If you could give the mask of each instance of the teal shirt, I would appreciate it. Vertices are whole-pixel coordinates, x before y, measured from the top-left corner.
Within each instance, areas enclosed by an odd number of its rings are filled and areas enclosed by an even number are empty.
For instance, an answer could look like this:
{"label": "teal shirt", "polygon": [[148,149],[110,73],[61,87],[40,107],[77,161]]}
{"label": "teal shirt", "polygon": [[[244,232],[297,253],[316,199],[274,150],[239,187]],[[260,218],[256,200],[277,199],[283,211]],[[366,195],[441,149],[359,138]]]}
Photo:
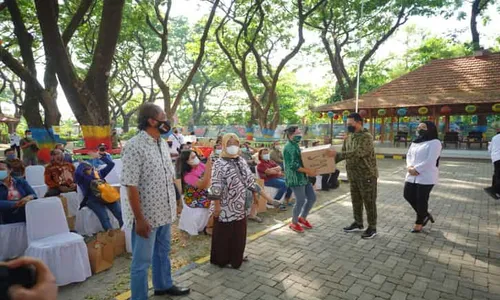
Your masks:
{"label": "teal shirt", "polygon": [[305,173],[299,172],[298,169],[303,167],[303,163],[301,157],[301,151],[298,143],[290,141],[285,145],[283,154],[285,177],[286,186],[291,187],[304,186],[310,183]]}

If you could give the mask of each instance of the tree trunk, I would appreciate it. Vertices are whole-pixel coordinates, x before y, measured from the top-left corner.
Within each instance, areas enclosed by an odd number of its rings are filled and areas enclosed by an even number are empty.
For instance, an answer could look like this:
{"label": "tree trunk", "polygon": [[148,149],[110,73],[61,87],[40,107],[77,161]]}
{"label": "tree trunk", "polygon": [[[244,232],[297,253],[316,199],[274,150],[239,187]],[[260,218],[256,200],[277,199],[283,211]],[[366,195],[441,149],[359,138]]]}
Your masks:
{"label": "tree trunk", "polygon": [[473,4],[472,5],[471,16],[470,25],[472,37],[472,42],[473,50],[479,50],[480,48],[480,38],[479,33],[477,27],[477,16],[478,18],[480,12],[480,8],[479,8],[481,0],[474,0]]}
{"label": "tree trunk", "polygon": [[46,48],[47,55],[53,63],[61,85],[74,114],[81,126],[87,148],[95,149],[100,143],[104,143],[111,148],[111,140],[108,89],[111,64],[120,32],[124,0],[110,0],[104,1],[97,43],[90,68],[84,81],[79,78],[75,70],[60,33],[57,22],[58,16],[58,0],[36,0],[35,3],[39,22],[45,44],[52,45]]}
{"label": "tree trunk", "polygon": [[123,120],[123,124],[122,128],[123,132],[127,133],[128,131],[129,133],[130,127],[130,123],[131,115],[126,115],[122,116]]}

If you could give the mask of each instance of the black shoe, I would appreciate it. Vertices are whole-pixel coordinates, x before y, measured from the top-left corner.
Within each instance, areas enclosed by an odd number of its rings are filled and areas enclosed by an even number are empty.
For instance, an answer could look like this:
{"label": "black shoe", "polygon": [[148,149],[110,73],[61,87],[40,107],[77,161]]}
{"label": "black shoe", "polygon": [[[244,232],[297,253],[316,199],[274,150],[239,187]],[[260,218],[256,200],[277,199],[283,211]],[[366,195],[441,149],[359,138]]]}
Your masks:
{"label": "black shoe", "polygon": [[329,188],[321,188],[321,191],[329,191]]}
{"label": "black shoe", "polygon": [[431,214],[428,214],[428,216],[424,218],[424,220],[422,224],[422,227],[425,227],[430,220],[432,222],[430,223],[435,223],[435,222]]}
{"label": "black shoe", "polygon": [[359,225],[355,222],[350,225],[351,226],[345,227],[343,228],[344,232],[353,232],[362,231],[364,229],[363,225]]}
{"label": "black shoe", "polygon": [[374,238],[377,234],[377,231],[376,230],[369,227],[362,235],[362,238],[365,239],[370,239]]}
{"label": "black shoe", "polygon": [[166,290],[156,291],[154,291],[154,295],[157,296],[167,295],[174,296],[180,296],[187,295],[190,293],[190,289],[188,288],[181,288],[174,285],[170,288]]}

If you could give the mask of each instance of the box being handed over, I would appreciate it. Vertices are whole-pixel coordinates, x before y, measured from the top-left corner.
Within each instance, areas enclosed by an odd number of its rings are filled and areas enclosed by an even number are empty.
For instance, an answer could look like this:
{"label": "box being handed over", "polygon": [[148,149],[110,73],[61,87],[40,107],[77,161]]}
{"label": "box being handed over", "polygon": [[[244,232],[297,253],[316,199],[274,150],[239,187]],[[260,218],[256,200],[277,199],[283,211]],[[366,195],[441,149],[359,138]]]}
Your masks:
{"label": "box being handed over", "polygon": [[334,158],[327,156],[327,150],[331,148],[330,144],[327,145],[325,145],[307,148],[302,150],[301,154],[304,167],[316,170],[317,175],[328,174],[335,172],[335,162]]}

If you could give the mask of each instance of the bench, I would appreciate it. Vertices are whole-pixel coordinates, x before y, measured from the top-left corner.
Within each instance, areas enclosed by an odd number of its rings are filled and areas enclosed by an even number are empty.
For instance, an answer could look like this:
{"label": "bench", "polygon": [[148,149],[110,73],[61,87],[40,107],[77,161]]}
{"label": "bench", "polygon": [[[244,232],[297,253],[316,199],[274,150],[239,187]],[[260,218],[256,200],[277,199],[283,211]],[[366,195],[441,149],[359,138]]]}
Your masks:
{"label": "bench", "polygon": [[466,139],[467,149],[470,149],[471,144],[478,144],[480,145],[480,149],[482,149],[483,143],[487,144],[487,140],[483,140],[483,136],[482,132],[470,131]]}
{"label": "bench", "polygon": [[445,149],[448,143],[449,144],[454,144],[458,150],[460,146],[459,132],[446,132],[443,141],[443,145]]}
{"label": "bench", "polygon": [[405,144],[405,146],[406,148],[409,141],[409,134],[408,132],[398,131],[394,138],[394,145],[398,147],[400,142],[404,142]]}

